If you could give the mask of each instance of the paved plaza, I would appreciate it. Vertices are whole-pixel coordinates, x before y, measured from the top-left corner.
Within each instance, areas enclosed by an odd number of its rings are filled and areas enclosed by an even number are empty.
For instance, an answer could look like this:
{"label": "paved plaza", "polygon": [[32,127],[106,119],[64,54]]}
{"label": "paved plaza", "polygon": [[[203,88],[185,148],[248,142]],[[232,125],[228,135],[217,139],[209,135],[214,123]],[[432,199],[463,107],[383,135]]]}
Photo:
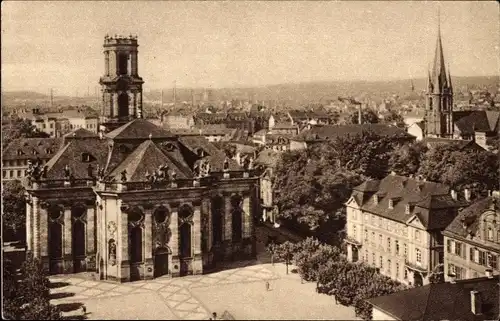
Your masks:
{"label": "paved plaza", "polygon": [[[82,276],[72,275],[51,277],[54,287],[51,292],[53,298],[52,302],[60,307],[65,317],[81,318],[82,313],[80,307],[83,303],[87,309],[86,318],[107,320],[118,319],[141,320],[151,319],[176,320],[193,320],[208,319],[212,312],[217,312],[220,316],[226,310],[237,319],[356,319],[352,308],[336,305],[330,296],[315,293],[315,283],[301,283],[299,277],[294,274],[286,275],[284,264],[257,264],[231,269],[211,274],[178,278],[163,278],[119,284],[102,281],[91,281]],[[266,292],[265,281],[270,282],[271,290]]]}

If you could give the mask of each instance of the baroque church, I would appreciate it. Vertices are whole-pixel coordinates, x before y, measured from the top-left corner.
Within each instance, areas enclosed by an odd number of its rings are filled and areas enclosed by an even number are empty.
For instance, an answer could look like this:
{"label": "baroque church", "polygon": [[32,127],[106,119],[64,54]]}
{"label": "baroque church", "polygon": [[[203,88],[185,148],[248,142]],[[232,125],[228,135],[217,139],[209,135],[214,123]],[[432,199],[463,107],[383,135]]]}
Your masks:
{"label": "baroque church", "polygon": [[101,130],[98,135],[81,128],[65,136],[62,146],[44,166],[35,161],[30,164],[26,181],[27,195],[27,250],[41,260],[46,270],[53,274],[89,271],[96,272],[100,279],[122,282],[153,278],[166,275],[175,277],[206,272],[220,262],[255,257],[254,218],[259,215],[258,178],[250,158],[240,163],[226,157],[225,152],[201,137],[179,137],[162,128],[142,119],[142,78],[138,75],[137,52],[137,37],[106,36],[104,41],[105,73],[100,80],[102,91]]}

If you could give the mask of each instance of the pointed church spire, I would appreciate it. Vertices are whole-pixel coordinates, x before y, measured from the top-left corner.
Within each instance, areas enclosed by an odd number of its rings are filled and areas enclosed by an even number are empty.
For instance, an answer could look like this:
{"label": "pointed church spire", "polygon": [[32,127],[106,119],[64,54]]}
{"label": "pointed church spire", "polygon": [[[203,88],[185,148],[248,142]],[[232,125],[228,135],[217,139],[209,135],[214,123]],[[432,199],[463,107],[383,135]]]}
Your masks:
{"label": "pointed church spire", "polygon": [[451,74],[449,64],[448,65],[448,84],[450,93],[453,93],[453,90],[451,78]]}
{"label": "pointed church spire", "polygon": [[445,67],[444,57],[442,45],[440,25],[440,12],[438,9],[438,32],[435,53],[432,72],[432,78],[434,89],[434,93],[441,93],[444,88],[447,87],[447,77]]}

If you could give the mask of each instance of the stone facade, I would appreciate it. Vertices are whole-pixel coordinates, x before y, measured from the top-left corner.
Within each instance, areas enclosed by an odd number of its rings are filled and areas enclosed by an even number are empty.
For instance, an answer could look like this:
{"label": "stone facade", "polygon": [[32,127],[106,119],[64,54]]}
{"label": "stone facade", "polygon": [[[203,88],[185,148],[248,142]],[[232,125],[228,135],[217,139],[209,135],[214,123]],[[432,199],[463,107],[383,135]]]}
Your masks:
{"label": "stone facade", "polygon": [[[136,189],[126,184],[89,183],[88,187],[67,187],[63,189],[48,189],[45,183],[34,183],[29,192],[29,201],[27,205],[27,238],[28,250],[43,261],[45,268],[52,274],[96,271],[102,279],[123,282],[140,279],[149,279],[161,275],[179,276],[202,273],[213,268],[218,261],[252,258],[255,254],[253,244],[255,240],[253,203],[257,202],[256,178],[229,178],[221,178],[216,186],[208,182],[190,188],[168,187],[161,189]],[[223,240],[214,242],[211,206],[215,198],[222,198],[225,203],[222,228]],[[233,219],[240,229],[236,231],[232,225]],[[216,251],[220,251],[224,254],[218,257]]]}

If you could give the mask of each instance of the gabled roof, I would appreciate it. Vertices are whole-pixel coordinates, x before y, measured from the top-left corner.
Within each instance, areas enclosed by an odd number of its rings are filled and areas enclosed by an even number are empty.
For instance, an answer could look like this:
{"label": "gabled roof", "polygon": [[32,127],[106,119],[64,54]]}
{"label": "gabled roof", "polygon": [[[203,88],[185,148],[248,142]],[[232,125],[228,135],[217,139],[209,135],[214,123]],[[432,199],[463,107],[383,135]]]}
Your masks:
{"label": "gabled roof", "polygon": [[63,142],[63,138],[20,138],[12,141],[3,151],[2,156],[2,160],[13,160],[38,159],[36,158],[45,159],[49,159],[55,155],[60,148]]}
{"label": "gabled roof", "polygon": [[113,139],[149,139],[150,133],[153,138],[170,138],[175,136],[172,133],[163,128],[152,123],[144,119],[135,119],[106,134],[106,137]]}
{"label": "gabled roof", "polygon": [[496,130],[500,115],[500,112],[490,111],[484,111],[478,110],[472,112],[468,115],[461,118],[454,123],[462,133],[468,133],[472,134],[476,131],[483,132],[491,132]]}
{"label": "gabled roof", "polygon": [[121,181],[121,174],[125,169],[128,182],[129,181],[147,181],[146,174],[152,175],[160,166],[165,165],[169,166],[170,172],[173,170],[177,173],[177,178],[188,178],[186,171],[178,167],[161,149],[156,146],[154,142],[150,140],[146,140],[141,144],[122,162],[110,173],[108,177],[117,181]]}
{"label": "gabled roof", "polygon": [[73,137],[78,138],[97,137],[98,137],[98,135],[86,129],[82,128],[78,128],[64,135],[65,138],[71,138]]}
{"label": "gabled roof", "polygon": [[[496,211],[500,211],[499,207],[500,205],[500,199],[491,196],[484,198],[480,199],[471,204],[467,207],[460,211],[453,221],[448,225],[445,231],[456,235],[464,238],[467,237],[468,233],[471,232],[475,235],[477,235],[479,226],[479,220],[482,214],[489,210],[495,210],[492,209],[494,202],[498,203]],[[462,222],[466,223],[466,228],[464,228]]]}
{"label": "gabled roof", "polygon": [[[489,279],[485,277],[465,280],[459,280],[454,283],[433,283],[423,286],[417,287],[387,295],[369,299],[367,301],[376,308],[393,317],[399,320],[412,321],[450,320],[477,321],[498,319],[499,313],[499,296],[500,294],[498,277]],[[471,308],[471,291],[477,291],[480,298],[482,314],[473,315]]]}

